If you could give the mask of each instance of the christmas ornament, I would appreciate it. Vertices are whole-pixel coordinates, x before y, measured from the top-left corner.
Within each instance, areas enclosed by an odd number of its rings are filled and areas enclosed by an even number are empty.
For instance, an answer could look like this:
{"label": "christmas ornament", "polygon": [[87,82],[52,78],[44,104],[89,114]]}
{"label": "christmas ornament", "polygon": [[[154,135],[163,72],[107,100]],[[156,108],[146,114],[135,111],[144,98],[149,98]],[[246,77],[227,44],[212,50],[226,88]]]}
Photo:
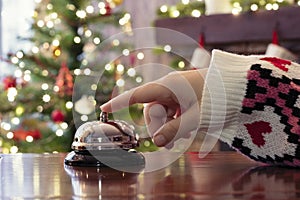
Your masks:
{"label": "christmas ornament", "polygon": [[288,60],[295,61],[297,60],[297,56],[291,52],[287,49],[279,45],[278,33],[276,29],[274,29],[272,33],[272,43],[270,43],[267,47],[265,55],[269,57],[276,57]]}
{"label": "christmas ornament", "polygon": [[104,15],[106,16],[110,16],[112,13],[112,9],[109,3],[106,3],[105,8],[106,11]]}
{"label": "christmas ornament", "polygon": [[191,60],[191,68],[199,69],[203,68],[207,68],[209,66],[210,60],[211,57],[209,52],[204,48],[205,39],[204,38],[204,33],[200,34],[198,44],[200,45],[194,51]]}
{"label": "christmas ornament", "polygon": [[115,3],[113,4],[117,6],[123,3],[123,0],[111,0],[112,3]]}
{"label": "christmas ornament", "polygon": [[70,96],[72,95],[73,89],[73,78],[65,62],[63,62],[59,71],[58,75],[56,79],[56,86],[57,86],[59,90],[58,89],[58,94],[61,96],[66,96],[64,95]]}
{"label": "christmas ornament", "polygon": [[51,118],[55,123],[59,123],[64,121],[65,117],[65,116],[61,110],[54,110],[51,114]]}
{"label": "christmas ornament", "polygon": [[36,140],[41,138],[41,134],[39,130],[35,129],[36,130],[26,130],[22,128],[18,129],[17,129],[13,131],[14,135],[13,139],[17,141],[22,141],[26,140],[27,137],[30,136],[34,139],[36,139]]}
{"label": "christmas ornament", "polygon": [[17,83],[16,78],[12,76],[8,76],[4,78],[3,81],[4,88],[5,92],[7,90],[9,89],[7,88],[16,87]]}
{"label": "christmas ornament", "polygon": [[74,108],[76,112],[78,112],[80,114],[84,115],[88,115],[92,113],[95,109],[95,107],[93,101],[89,100],[87,96],[85,95],[84,95],[76,102],[75,103]]}
{"label": "christmas ornament", "polygon": [[64,164],[74,166],[94,166],[99,167],[106,166],[119,169],[125,167],[137,167],[143,168],[145,164],[145,160],[143,155],[135,151],[134,148],[138,146],[138,142],[134,127],[121,120],[109,120],[107,113],[101,113],[100,117],[100,121],[96,121],[88,122],[80,126],[76,131],[72,145],[73,151],[66,156]]}

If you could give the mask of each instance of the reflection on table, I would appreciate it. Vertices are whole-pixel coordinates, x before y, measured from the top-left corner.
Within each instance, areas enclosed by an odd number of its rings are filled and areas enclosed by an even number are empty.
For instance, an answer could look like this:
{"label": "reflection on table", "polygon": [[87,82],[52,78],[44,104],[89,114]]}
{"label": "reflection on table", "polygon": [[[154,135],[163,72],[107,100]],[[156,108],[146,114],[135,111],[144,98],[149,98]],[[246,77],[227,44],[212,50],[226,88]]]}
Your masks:
{"label": "reflection on table", "polygon": [[[28,154],[2,155],[1,165],[0,199],[45,199],[49,198],[58,199],[201,199],[234,199],[270,199],[274,200],[279,199],[296,199],[300,197],[300,169],[264,166],[256,162],[251,161],[243,156],[235,152],[216,152],[210,154],[201,160],[197,153],[186,153],[169,166],[157,171],[146,173],[139,173],[131,174],[107,168],[79,167],[64,166],[63,161],[66,154]],[[162,156],[157,159],[157,163],[166,158]]]}

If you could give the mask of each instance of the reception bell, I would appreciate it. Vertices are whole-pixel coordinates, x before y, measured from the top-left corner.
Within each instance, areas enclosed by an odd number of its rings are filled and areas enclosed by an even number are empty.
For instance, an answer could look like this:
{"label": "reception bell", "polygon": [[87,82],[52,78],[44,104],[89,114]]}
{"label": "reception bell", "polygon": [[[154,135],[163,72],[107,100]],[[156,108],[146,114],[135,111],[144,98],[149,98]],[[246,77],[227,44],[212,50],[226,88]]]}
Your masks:
{"label": "reception bell", "polygon": [[137,135],[133,126],[121,120],[108,120],[108,113],[102,112],[100,115],[100,121],[93,121],[82,124],[76,131],[71,147],[73,151],[66,156],[64,163],[70,166],[95,166],[100,167],[105,166],[114,168],[135,166],[136,167],[143,167],[145,164],[145,159],[143,155],[135,150],[135,149],[139,144]]}

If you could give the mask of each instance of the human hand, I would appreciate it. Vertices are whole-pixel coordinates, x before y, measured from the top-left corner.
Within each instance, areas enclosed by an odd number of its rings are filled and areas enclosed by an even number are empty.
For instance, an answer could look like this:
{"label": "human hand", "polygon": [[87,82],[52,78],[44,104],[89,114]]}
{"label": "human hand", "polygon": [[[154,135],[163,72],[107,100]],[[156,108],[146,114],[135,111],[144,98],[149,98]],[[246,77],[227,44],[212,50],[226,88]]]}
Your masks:
{"label": "human hand", "polygon": [[195,70],[180,72],[173,72],[155,81],[147,83],[141,86],[137,87],[114,98],[100,107],[103,112],[113,112],[137,103],[145,103],[144,112],[144,116],[148,131],[153,138],[154,143],[158,146],[161,147],[173,142],[180,137],[186,137],[188,133],[197,129],[200,121],[200,106],[204,81],[207,69],[203,69],[199,70]]}

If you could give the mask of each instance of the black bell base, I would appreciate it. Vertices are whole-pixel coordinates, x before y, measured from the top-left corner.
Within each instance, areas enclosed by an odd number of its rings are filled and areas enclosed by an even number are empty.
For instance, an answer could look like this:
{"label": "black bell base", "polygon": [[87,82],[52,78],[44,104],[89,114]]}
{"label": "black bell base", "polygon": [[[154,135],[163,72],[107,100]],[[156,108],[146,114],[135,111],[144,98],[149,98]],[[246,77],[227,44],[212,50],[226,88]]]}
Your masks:
{"label": "black bell base", "polygon": [[145,166],[145,159],[142,153],[134,151],[134,152],[125,151],[120,149],[116,149],[118,150],[105,150],[89,151],[83,150],[85,151],[73,151],[71,152],[66,156],[64,161],[65,165],[73,166],[92,167],[103,167],[118,168],[123,167],[128,168],[132,167],[134,168],[141,169],[142,170]]}

